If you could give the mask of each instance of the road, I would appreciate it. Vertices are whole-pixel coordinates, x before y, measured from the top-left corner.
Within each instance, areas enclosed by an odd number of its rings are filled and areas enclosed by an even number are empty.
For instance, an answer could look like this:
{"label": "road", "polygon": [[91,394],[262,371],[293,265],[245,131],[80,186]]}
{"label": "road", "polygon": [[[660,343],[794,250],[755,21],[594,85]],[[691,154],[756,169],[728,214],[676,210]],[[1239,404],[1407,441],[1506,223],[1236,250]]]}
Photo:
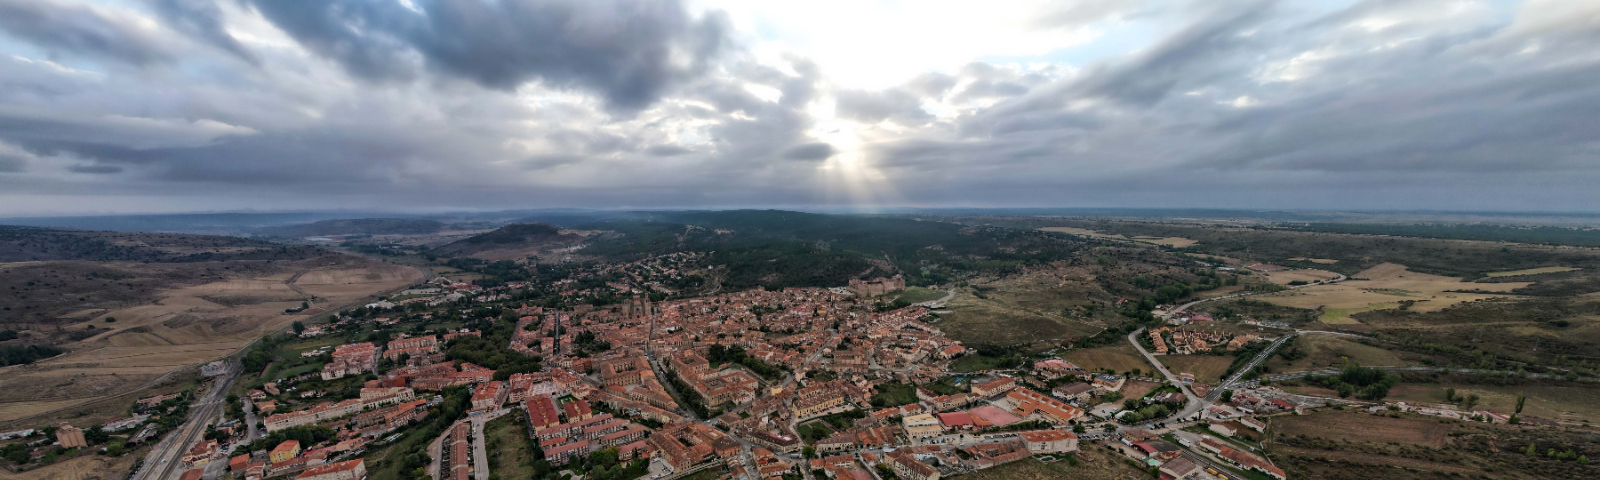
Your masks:
{"label": "road", "polygon": [[[1138,337],[1145,332],[1147,328],[1142,327],[1128,335],[1127,340],[1172,384],[1178,386],[1188,399],[1186,407],[1169,418],[1188,418],[1207,408],[1219,398],[1222,391],[1232,388],[1241,376],[1253,369],[1268,358],[1284,343],[1301,334],[1327,334],[1360,337],[1349,333],[1300,330],[1280,337],[1226,381],[1211,390],[1207,396],[1203,398],[1196,396],[1188,385],[1171,372],[1150,352],[1145,349]],[[1166,320],[1201,303],[1244,297],[1257,294],[1248,292],[1192,301],[1180,305],[1162,314],[1161,319]],[[1329,284],[1347,280],[1345,275],[1337,273],[1337,277],[1321,284]],[[1288,286],[1291,290],[1312,285]]]}
{"label": "road", "polygon": [[[154,446],[137,472],[130,476],[129,480],[167,480],[176,477],[175,472],[181,474],[180,466],[183,453],[204,434],[205,427],[217,418],[225,404],[227,392],[243,369],[234,358],[249,349],[264,336],[255,339],[236,350],[228,356],[229,372],[217,377],[208,393],[191,404],[188,419]],[[250,431],[251,439],[262,432],[255,432],[255,422],[251,422]],[[423,268],[411,267],[422,273],[426,277],[431,276],[431,271]],[[347,306],[364,303],[366,299],[350,302]],[[284,331],[280,329],[267,335]],[[384,292],[376,295],[384,295],[392,292]]]}
{"label": "road", "polygon": [[[217,377],[213,382],[210,390],[203,396],[196,399],[190,406],[188,419],[154,446],[137,472],[130,476],[130,480],[166,480],[177,477],[182,471],[182,454],[203,436],[207,425],[217,418],[226,401],[227,391],[242,369],[236,364],[230,362],[228,373]],[[212,461],[226,461],[226,457]]]}

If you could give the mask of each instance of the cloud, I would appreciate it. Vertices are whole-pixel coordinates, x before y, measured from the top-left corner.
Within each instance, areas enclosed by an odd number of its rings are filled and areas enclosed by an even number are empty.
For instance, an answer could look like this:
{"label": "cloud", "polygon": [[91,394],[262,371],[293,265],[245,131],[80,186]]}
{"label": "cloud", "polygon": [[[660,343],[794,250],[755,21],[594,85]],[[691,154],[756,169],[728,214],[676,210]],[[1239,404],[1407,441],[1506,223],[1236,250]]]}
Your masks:
{"label": "cloud", "polygon": [[[896,45],[940,47],[908,54],[938,62],[886,57],[902,47],[855,49],[846,60],[785,35],[793,16],[764,17],[734,1],[723,11],[673,2],[548,0],[271,2],[264,0],[151,0],[103,5],[67,0],[1,1],[0,46],[0,208],[17,214],[41,203],[17,200],[46,194],[78,209],[357,208],[508,208],[526,206],[786,206],[831,204],[1190,206],[1301,208],[1591,208],[1600,202],[1600,149],[1593,132],[1600,131],[1600,37],[1587,2],[1531,1],[1506,8],[1456,0],[1365,1],[1348,4],[1238,1],[1122,2],[996,2],[991,13],[968,15],[971,5],[926,3],[911,13],[942,25],[996,20],[971,31],[1040,30],[952,48],[948,30],[884,25],[873,33]],[[866,83],[836,66],[894,63]],[[818,19],[851,11],[845,3],[807,5]],[[1068,39],[1042,46],[1003,42]]]}
{"label": "cloud", "polygon": [[791,160],[811,160],[815,161],[824,160],[831,157],[837,153],[832,145],[826,143],[814,142],[795,146],[788,149],[783,153],[783,158]]}
{"label": "cloud", "polygon": [[341,64],[353,74],[371,80],[413,80],[421,68],[508,92],[536,79],[548,86],[598,92],[614,110],[633,111],[649,106],[671,87],[701,74],[729,43],[726,18],[714,13],[693,19],[678,1],[616,0],[507,1],[417,1],[418,12],[398,2],[373,2],[358,0],[334,0],[314,3],[253,0],[256,9],[306,47]]}
{"label": "cloud", "polygon": [[217,4],[209,0],[152,0],[155,9],[170,26],[202,41],[213,45],[252,65],[259,66],[261,61],[259,57],[226,31],[222,10]]}
{"label": "cloud", "polygon": [[105,8],[69,0],[0,0],[0,30],[56,53],[112,59],[141,66],[173,60],[172,46],[154,29],[141,25],[131,12],[114,12]]}
{"label": "cloud", "polygon": [[921,99],[900,89],[889,89],[881,91],[843,90],[836,93],[837,108],[840,116],[870,123],[874,123],[891,120],[903,125],[916,125],[925,123],[932,117],[921,108]]}
{"label": "cloud", "polygon": [[76,173],[95,174],[110,174],[121,173],[125,168],[113,165],[74,165],[69,167],[69,170]]}

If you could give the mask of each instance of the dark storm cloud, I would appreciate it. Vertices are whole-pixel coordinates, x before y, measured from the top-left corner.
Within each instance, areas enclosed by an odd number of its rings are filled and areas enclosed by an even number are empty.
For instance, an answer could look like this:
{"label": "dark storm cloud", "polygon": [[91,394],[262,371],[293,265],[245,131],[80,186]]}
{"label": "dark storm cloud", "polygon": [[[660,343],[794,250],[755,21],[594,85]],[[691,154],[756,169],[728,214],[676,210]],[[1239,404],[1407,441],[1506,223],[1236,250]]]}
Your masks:
{"label": "dark storm cloud", "polygon": [[824,160],[831,157],[837,153],[832,145],[820,142],[815,142],[796,146],[789,148],[783,154],[783,158],[791,160]]}
{"label": "dark storm cloud", "polygon": [[0,0],[0,31],[33,43],[54,54],[79,55],[116,60],[136,65],[145,65],[171,60],[172,53],[162,39],[133,23],[133,19],[109,14],[85,4],[38,0]]}
{"label": "dark storm cloud", "polygon": [[173,28],[223,50],[248,63],[259,66],[260,60],[255,53],[248,49],[229,33],[224,28],[221,8],[213,0],[154,0],[152,3],[157,13]]}
{"label": "dark storm cloud", "polygon": [[270,20],[313,51],[337,61],[358,76],[375,80],[408,80],[416,77],[418,63],[431,70],[472,81],[489,88],[511,90],[535,79],[556,87],[596,91],[606,98],[612,108],[633,111],[650,105],[672,86],[700,74],[728,44],[727,19],[718,13],[694,20],[677,1],[604,0],[417,1],[418,13],[394,1],[338,0],[315,2],[253,0],[253,4]]}

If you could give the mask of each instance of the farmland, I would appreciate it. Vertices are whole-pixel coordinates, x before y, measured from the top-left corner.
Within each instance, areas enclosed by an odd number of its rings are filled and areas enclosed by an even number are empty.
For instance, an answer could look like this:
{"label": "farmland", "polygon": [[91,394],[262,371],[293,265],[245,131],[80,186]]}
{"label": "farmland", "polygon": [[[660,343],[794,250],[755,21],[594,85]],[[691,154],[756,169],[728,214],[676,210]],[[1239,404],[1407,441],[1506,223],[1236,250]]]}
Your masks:
{"label": "farmland", "polygon": [[1083,451],[1074,455],[1074,461],[1061,460],[1046,464],[1030,458],[1026,458],[1010,463],[957,476],[951,478],[963,480],[1043,480],[1068,478],[1090,480],[1119,480],[1129,478],[1147,478],[1149,474],[1133,465],[1119,454],[1109,451],[1102,447],[1086,443],[1081,446]]}
{"label": "farmland", "polygon": [[131,454],[118,457],[110,457],[98,455],[82,455],[68,460],[21,472],[14,472],[8,468],[0,470],[0,480],[111,480],[120,479],[133,465],[140,455]]}
{"label": "farmland", "polygon": [[1261,300],[1284,306],[1308,309],[1323,309],[1323,323],[1336,324],[1359,323],[1349,317],[1355,313],[1396,306],[1403,301],[1412,302],[1408,309],[1421,312],[1437,311],[1459,303],[1506,296],[1496,294],[1456,292],[1460,290],[1483,290],[1506,292],[1529,285],[1521,282],[1493,283],[1465,283],[1459,278],[1413,272],[1399,264],[1385,263],[1354,274],[1350,280],[1334,284],[1309,286],[1280,293],[1261,296]]}
{"label": "farmland", "polygon": [[[254,339],[329,308],[355,302],[370,295],[403,287],[421,278],[415,270],[356,257],[329,256],[269,274],[156,290],[153,300],[106,310],[85,310],[72,316],[78,323],[63,327],[69,330],[82,330],[93,324],[98,334],[63,345],[68,353],[29,365],[7,367],[0,372],[0,422],[138,389],[166,373],[227,355]],[[316,303],[314,309],[296,314],[285,314],[285,309],[299,306],[303,300]]]}

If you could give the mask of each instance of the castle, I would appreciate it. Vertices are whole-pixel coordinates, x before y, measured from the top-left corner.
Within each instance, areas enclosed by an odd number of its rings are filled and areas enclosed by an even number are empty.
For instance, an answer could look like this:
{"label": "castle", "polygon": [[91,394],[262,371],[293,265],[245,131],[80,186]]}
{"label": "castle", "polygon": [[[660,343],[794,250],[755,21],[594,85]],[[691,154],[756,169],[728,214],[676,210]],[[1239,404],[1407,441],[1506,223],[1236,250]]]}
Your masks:
{"label": "castle", "polygon": [[850,279],[848,288],[852,293],[860,297],[869,297],[882,295],[905,288],[905,281],[901,275],[897,275],[891,278],[877,278],[869,280]]}

